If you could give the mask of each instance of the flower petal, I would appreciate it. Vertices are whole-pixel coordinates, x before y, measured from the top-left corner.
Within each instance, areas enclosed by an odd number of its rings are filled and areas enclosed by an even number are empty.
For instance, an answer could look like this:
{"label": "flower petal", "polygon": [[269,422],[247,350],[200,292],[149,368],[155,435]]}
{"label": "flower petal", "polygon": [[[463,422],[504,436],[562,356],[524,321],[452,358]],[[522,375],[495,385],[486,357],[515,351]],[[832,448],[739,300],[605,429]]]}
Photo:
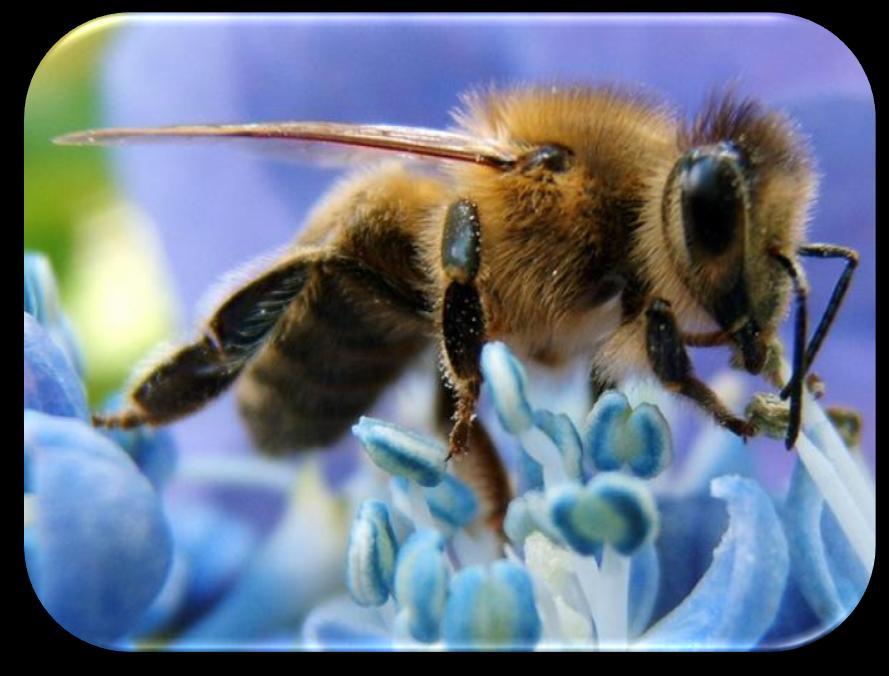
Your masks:
{"label": "flower petal", "polygon": [[334,590],[342,586],[342,557],[346,547],[348,524],[338,502],[327,492],[317,467],[304,464],[286,512],[255,554],[229,591],[208,613],[192,624],[176,638],[174,646],[189,649],[210,647],[243,646],[254,648],[261,646],[284,628],[297,626],[312,606]]}
{"label": "flower petal", "polygon": [[156,493],[129,457],[120,449],[79,420],[49,416],[33,411],[24,411],[25,453],[30,459],[34,493],[37,497],[35,532],[38,565],[33,578],[35,590],[50,614],[68,631],[88,641],[106,645],[127,633],[140,619],[165,581],[172,555],[172,539]]}
{"label": "flower petal", "polygon": [[510,561],[500,560],[492,564],[489,572],[479,565],[463,569],[453,578],[442,624],[443,639],[450,649],[532,649],[539,639],[542,630],[534,599],[534,591],[530,576],[524,568]]}
{"label": "flower petal", "polygon": [[686,599],[642,637],[640,646],[655,649],[750,649],[764,635],[775,619],[788,577],[789,565],[788,545],[771,500],[755,481],[734,476],[728,476],[713,480],[711,490],[713,495],[728,502],[729,526],[714,554],[711,566]]}
{"label": "flower petal", "polygon": [[24,407],[58,416],[75,417],[87,420],[89,415],[83,384],[66,355],[38,321],[28,313],[24,313]]}
{"label": "flower petal", "polygon": [[392,650],[391,636],[380,618],[379,611],[373,608],[356,607],[353,600],[347,596],[337,596],[315,607],[308,615],[303,625],[302,636],[306,648],[317,650],[348,650],[353,651]]}
{"label": "flower petal", "polygon": [[50,261],[44,254],[36,252],[24,252],[24,311],[32,316],[45,326],[52,325],[59,321],[61,314],[61,308],[57,284]]}
{"label": "flower petal", "polygon": [[633,555],[631,562],[629,586],[629,637],[634,638],[640,635],[648,626],[652,616],[659,591],[660,577],[660,571],[657,553],[653,544],[649,542]]}
{"label": "flower petal", "polygon": [[[825,500],[801,462],[797,462],[782,512],[792,565],[791,573],[801,593],[827,630],[843,620],[855,606],[863,593],[869,576],[860,561],[851,549],[846,538],[839,529],[831,511],[825,508]],[[828,543],[832,544],[829,557],[827,547]],[[829,540],[823,536],[830,533]]]}
{"label": "flower petal", "polygon": [[[171,479],[176,470],[178,453],[174,436],[168,428],[155,428],[143,425],[132,429],[124,429],[116,428],[99,430],[102,434],[112,440],[130,455],[155,488],[159,490]],[[118,395],[111,398],[102,409],[108,411],[122,409],[122,397]]]}
{"label": "flower petal", "polygon": [[426,487],[434,486],[443,480],[446,470],[447,449],[436,441],[393,424],[363,416],[351,430],[359,438],[368,454],[377,466],[393,475],[407,477]]}

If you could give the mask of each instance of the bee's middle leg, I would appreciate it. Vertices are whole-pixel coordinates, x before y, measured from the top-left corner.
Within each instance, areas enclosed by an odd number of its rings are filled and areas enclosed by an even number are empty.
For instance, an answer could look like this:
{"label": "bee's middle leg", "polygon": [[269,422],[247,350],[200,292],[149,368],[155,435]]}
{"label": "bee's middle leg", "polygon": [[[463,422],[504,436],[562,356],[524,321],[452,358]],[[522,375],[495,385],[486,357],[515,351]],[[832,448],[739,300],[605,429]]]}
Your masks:
{"label": "bee's middle leg", "polygon": [[736,416],[721,402],[716,394],[704,383],[695,377],[692,365],[683,342],[683,336],[679,330],[668,302],[661,299],[653,299],[646,312],[647,326],[646,336],[649,361],[657,377],[668,389],[691,399],[711,414],[719,424],[745,439],[756,434],[756,428],[752,423]]}
{"label": "bee's middle leg", "polygon": [[[467,446],[469,452],[459,457],[453,465],[454,472],[478,494],[482,508],[482,517],[489,527],[500,533],[512,493],[508,473],[486,428],[480,419],[474,418],[469,424],[467,439]],[[440,433],[447,434],[451,431],[452,422],[458,402],[448,384],[441,379],[438,388],[436,402],[436,419]]]}
{"label": "bee's middle leg", "polygon": [[462,454],[468,449],[472,422],[482,380],[480,365],[481,351],[485,341],[485,322],[480,296],[475,284],[480,258],[480,228],[475,204],[461,198],[448,208],[442,239],[441,264],[448,281],[443,300],[441,320],[444,352],[451,382],[455,391],[456,403],[449,443],[450,456]]}

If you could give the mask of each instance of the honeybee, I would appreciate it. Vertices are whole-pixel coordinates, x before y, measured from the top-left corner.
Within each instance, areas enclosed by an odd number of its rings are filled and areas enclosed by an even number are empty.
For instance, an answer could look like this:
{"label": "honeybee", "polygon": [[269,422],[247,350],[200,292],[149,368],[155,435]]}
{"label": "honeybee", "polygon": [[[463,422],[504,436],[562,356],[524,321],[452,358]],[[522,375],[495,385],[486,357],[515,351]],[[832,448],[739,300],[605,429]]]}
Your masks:
{"label": "honeybee", "polygon": [[[491,90],[466,96],[452,131],[377,125],[289,123],[96,130],[57,138],[63,144],[102,144],[164,140],[247,139],[294,149],[319,148],[323,154],[381,152],[399,159],[353,175],[325,195],[288,251],[224,299],[193,341],[179,347],[136,380],[123,411],[95,418],[97,424],[123,427],[166,424],[196,411],[237,381],[239,408],[257,446],[272,453],[326,445],[339,438],[418,354],[437,343],[445,380],[454,396],[443,408],[450,421],[450,452],[457,455],[480,443],[474,414],[482,378],[478,362],[485,341],[501,340],[526,359],[554,366],[582,355],[589,358],[593,389],[602,390],[636,374],[653,375],[668,389],[695,402],[721,425],[745,438],[758,432],[752,423],[730,411],[695,373],[686,348],[727,346],[734,366],[772,380],[791,403],[786,445],[792,447],[800,429],[802,385],[844,298],[857,262],[857,253],[845,247],[804,242],[804,225],[817,186],[809,151],[790,119],[731,93],[715,95],[690,123],[643,95],[619,88],[570,87]],[[842,258],[846,264],[814,333],[807,337],[806,284],[799,257]],[[795,308],[792,375],[785,384],[778,375],[779,328],[793,301]],[[432,159],[436,172],[423,171],[409,160]]]}

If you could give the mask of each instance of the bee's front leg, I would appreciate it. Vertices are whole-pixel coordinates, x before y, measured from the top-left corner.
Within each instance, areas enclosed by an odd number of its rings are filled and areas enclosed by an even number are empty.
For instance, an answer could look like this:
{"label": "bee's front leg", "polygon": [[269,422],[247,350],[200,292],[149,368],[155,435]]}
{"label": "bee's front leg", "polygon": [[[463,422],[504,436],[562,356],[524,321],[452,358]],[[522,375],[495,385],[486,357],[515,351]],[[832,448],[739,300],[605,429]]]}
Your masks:
{"label": "bee's front leg", "polygon": [[756,434],[756,428],[752,423],[736,416],[722,403],[714,392],[704,383],[695,377],[693,368],[668,301],[656,298],[652,300],[646,312],[647,324],[647,350],[650,363],[656,375],[667,388],[691,399],[711,414],[718,423],[745,439]]}
{"label": "bee's front leg", "polygon": [[476,206],[464,198],[452,204],[448,210],[443,231],[441,255],[441,264],[448,281],[442,304],[441,325],[445,358],[457,401],[453,418],[454,424],[450,435],[449,452],[450,456],[462,454],[468,447],[470,431],[481,384],[480,358],[486,332],[482,304],[475,282],[480,260],[480,228]]}

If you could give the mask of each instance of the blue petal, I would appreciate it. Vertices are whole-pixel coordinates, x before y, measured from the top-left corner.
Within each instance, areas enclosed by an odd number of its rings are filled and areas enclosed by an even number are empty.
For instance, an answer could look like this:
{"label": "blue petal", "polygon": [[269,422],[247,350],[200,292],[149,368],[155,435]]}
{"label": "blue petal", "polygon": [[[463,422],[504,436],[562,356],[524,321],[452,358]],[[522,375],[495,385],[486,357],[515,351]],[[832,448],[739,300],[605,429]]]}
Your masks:
{"label": "blue petal", "polygon": [[693,444],[682,464],[682,473],[674,485],[675,493],[679,495],[694,495],[709,496],[710,482],[717,477],[730,474],[751,477],[755,476],[753,457],[749,448],[742,439],[724,428],[708,422],[706,429],[695,437]]}
{"label": "blue petal", "polygon": [[753,648],[774,622],[788,577],[789,567],[788,547],[780,522],[770,499],[755,481],[729,475],[712,481],[712,494],[727,501],[729,516],[729,527],[714,554],[710,568],[685,600],[641,638],[644,648],[727,649],[739,650]]}
{"label": "blue petal", "polygon": [[582,445],[580,437],[574,425],[568,416],[563,414],[555,414],[545,410],[536,410],[533,415],[534,419],[534,425],[544,432],[547,436],[559,450],[561,454],[566,473],[568,477],[577,481],[583,481],[582,460]]}
{"label": "blue petal", "polygon": [[829,566],[841,600],[844,608],[850,613],[857,605],[864,593],[870,581],[870,575],[844,534],[832,510],[825,509],[822,516],[822,533]]}
{"label": "blue petal", "polygon": [[453,528],[460,528],[472,522],[478,516],[479,506],[475,493],[467,484],[451,474],[447,474],[441,483],[434,487],[423,489],[431,514]]}
{"label": "blue petal", "polygon": [[25,252],[24,257],[24,311],[32,316],[45,326],[50,326],[59,321],[61,314],[58,289],[50,261],[44,254],[33,252]]}
{"label": "blue petal", "polygon": [[656,549],[652,543],[648,543],[639,550],[632,558],[631,563],[629,589],[629,632],[631,637],[637,637],[646,629],[651,620],[658,594],[660,581],[660,569]]}
{"label": "blue petal", "polygon": [[75,417],[88,420],[89,414],[83,385],[68,358],[37,320],[28,313],[24,313],[24,407],[58,416]]}
{"label": "blue petal", "polygon": [[123,635],[135,625],[159,591],[166,577],[172,554],[172,539],[154,490],[123,451],[79,420],[53,417],[26,410],[24,422],[25,455],[30,458],[34,493],[37,499],[35,544],[38,564],[33,579],[36,592],[47,610],[64,628],[87,641],[105,645]]}
{"label": "blue petal", "polygon": [[347,529],[340,521],[340,512],[333,507],[331,498],[325,493],[319,476],[312,477],[313,484],[309,485],[304,471],[288,504],[288,509],[248,562],[227,593],[207,613],[175,638],[175,647],[192,649],[209,647],[244,646],[255,647],[284,629],[296,626],[313,606],[334,590],[342,587],[343,553],[346,547]]}
{"label": "blue petal", "polygon": [[443,637],[447,646],[452,649],[532,649],[541,636],[541,624],[534,600],[533,586],[530,577],[523,567],[509,561],[500,560],[492,564],[489,572],[479,566],[463,569],[453,578],[442,624]]}
{"label": "blue petal", "polygon": [[725,503],[709,495],[694,494],[686,497],[660,497],[657,502],[660,519],[660,532],[654,544],[658,555],[660,571],[660,587],[652,620],[657,621],[674,609],[688,595],[704,574],[711,563],[713,552],[726,530],[728,523]]}
{"label": "blue petal", "polygon": [[440,535],[434,531],[425,529],[417,531],[408,538],[399,551],[395,575],[395,595],[400,611],[407,613],[407,626],[412,637],[419,641],[428,643],[437,640],[439,633],[439,626],[447,594],[449,571],[443,555],[444,541]]}
{"label": "blue petal", "polygon": [[[168,428],[153,428],[149,426],[141,426],[131,429],[103,429],[99,431],[117,444],[130,455],[155,488],[159,490],[171,479],[176,469],[178,453],[174,436]],[[103,407],[104,412],[122,409],[123,397],[115,394]]]}
{"label": "blue petal", "polygon": [[825,509],[824,499],[801,462],[797,462],[782,512],[791,557],[792,575],[802,595],[822,623],[825,631],[841,622],[854,608],[864,591],[868,578],[867,573],[840,530],[830,509]]}
{"label": "blue petal", "polygon": [[363,651],[380,650],[392,650],[392,637],[381,621],[377,609],[357,607],[349,597],[341,596],[329,600],[314,608],[307,616],[302,629],[302,636],[305,646],[310,649]]}
{"label": "blue petal", "polygon": [[189,619],[203,613],[225,593],[249,564],[256,552],[259,541],[259,532],[245,521],[209,504],[189,499],[170,501],[168,507],[175,545],[179,554],[187,566],[187,583],[181,609]]}
{"label": "blue petal", "polygon": [[397,550],[397,541],[390,522],[389,511],[385,503],[377,500],[366,500],[360,506],[351,528],[346,556],[346,583],[355,602],[363,606],[376,606],[384,604],[388,598],[392,588]]}
{"label": "blue petal", "polygon": [[530,428],[533,422],[532,411],[526,396],[526,377],[523,366],[512,354],[505,344],[498,342],[490,342],[483,347],[481,358],[481,370],[490,392],[499,419],[504,428],[512,434],[518,434]]}
{"label": "blue petal", "polygon": [[351,430],[360,440],[371,459],[382,469],[394,475],[408,477],[423,486],[434,486],[443,480],[446,472],[447,449],[442,445],[425,436],[415,433],[393,424],[367,417],[361,417],[358,423]]}
{"label": "blue petal", "polygon": [[630,555],[655,536],[658,526],[658,514],[654,500],[645,483],[638,479],[617,473],[603,473],[598,475],[584,487],[571,484],[559,487],[548,496],[552,522],[566,542],[579,553],[589,555],[595,552],[598,546],[604,543],[610,544],[620,553]]}

